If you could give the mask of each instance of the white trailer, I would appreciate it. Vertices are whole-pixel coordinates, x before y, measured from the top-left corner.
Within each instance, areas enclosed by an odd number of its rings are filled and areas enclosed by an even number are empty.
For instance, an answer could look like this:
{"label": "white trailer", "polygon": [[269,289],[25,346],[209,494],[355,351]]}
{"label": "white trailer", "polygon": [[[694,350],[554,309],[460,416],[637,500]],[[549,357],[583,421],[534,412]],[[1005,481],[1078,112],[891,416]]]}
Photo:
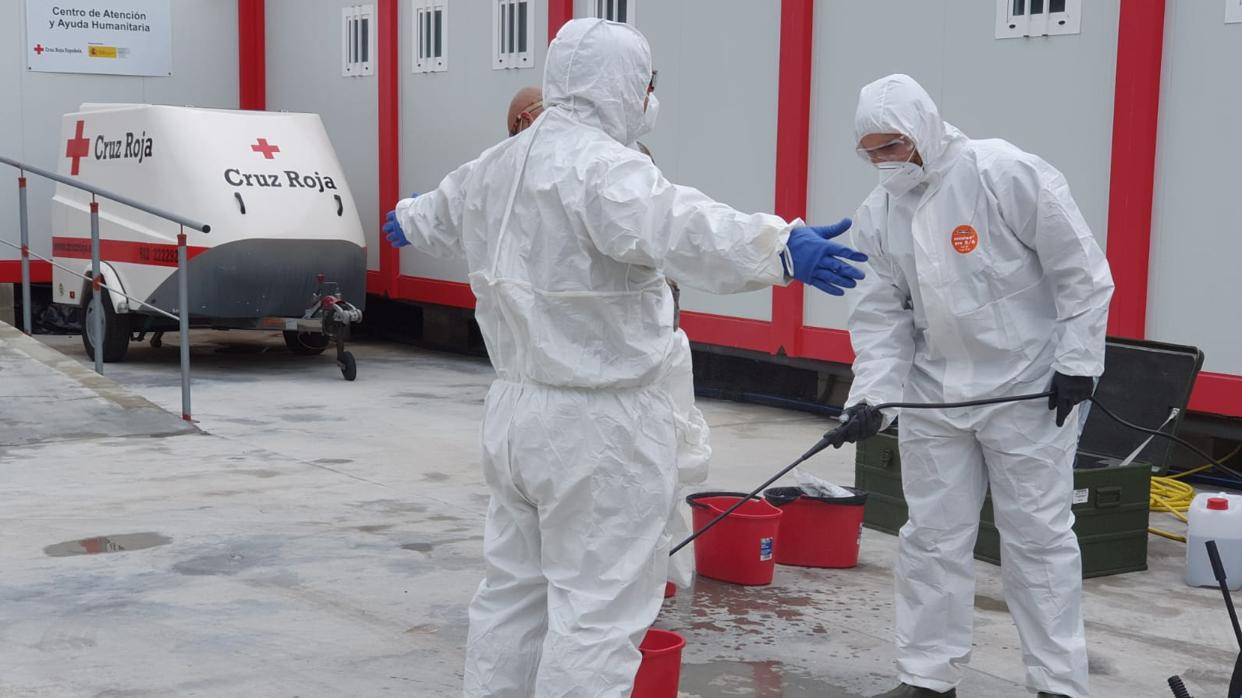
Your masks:
{"label": "white trailer", "polygon": [[361,225],[350,190],[318,115],[143,105],[88,104],[63,117],[62,134],[66,155],[60,162],[60,174],[129,198],[211,224],[211,232],[183,231],[175,224],[124,205],[102,202],[99,208],[101,275],[106,286],[122,293],[103,292],[103,338],[93,336],[92,285],[81,277],[92,273],[91,193],[59,184],[52,203],[53,301],[83,307],[84,344],[89,355],[102,346],[105,361],[121,361],[132,338],[174,329],[164,317],[126,299],[127,295],[170,313],[177,314],[178,233],[188,232],[188,277],[191,326],[233,329],[280,329],[294,352],[312,354],[323,351],[333,330],[324,317],[357,321],[365,298],[366,250]]}

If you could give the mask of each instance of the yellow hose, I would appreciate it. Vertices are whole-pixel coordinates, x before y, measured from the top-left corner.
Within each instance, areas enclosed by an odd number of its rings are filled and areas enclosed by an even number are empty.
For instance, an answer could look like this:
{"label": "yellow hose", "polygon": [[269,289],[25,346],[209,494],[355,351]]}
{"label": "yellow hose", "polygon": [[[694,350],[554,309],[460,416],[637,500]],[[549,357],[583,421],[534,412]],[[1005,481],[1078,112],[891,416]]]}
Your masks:
{"label": "yellow hose", "polygon": [[[1180,480],[1181,479],[1212,468],[1213,464],[1207,464],[1169,476],[1155,476],[1151,478],[1150,493],[1150,510],[1168,512],[1184,523],[1188,522],[1185,512],[1189,510],[1195,495],[1194,487]],[[1185,543],[1186,537],[1151,526],[1148,533]],[[1226,462],[1242,451],[1242,443],[1220,461]]]}

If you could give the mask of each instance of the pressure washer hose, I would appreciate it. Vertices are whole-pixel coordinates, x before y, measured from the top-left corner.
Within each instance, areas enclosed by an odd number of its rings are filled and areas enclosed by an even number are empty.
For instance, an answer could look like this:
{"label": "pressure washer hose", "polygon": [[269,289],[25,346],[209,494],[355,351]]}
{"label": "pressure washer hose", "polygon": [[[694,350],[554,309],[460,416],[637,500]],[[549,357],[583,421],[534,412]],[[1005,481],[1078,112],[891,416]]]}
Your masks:
{"label": "pressure washer hose", "polygon": [[[1090,397],[1090,402],[1119,424],[1138,432],[1166,438],[1188,448],[1210,463],[1170,478],[1154,478],[1152,497],[1155,502],[1156,492],[1155,480],[1168,480],[1176,482],[1176,494],[1170,502],[1170,506],[1179,506],[1189,485],[1176,481],[1176,478],[1188,476],[1211,467],[1217,467],[1242,481],[1242,474],[1208,455],[1193,444],[1179,437],[1132,423],[1120,417],[1098,401],[1095,397]],[[749,500],[753,499],[788,472],[830,446],[837,431],[844,428],[843,424],[826,433],[823,438],[792,463],[781,470],[670,550],[670,557],[723,520]],[[874,406],[879,410],[892,408],[907,409],[948,409],[991,405],[1047,398],[1052,395],[1051,390],[1040,393],[947,403],[884,403]],[[1153,533],[1178,540],[1176,535],[1150,528]],[[1227,460],[1242,449],[1240,447],[1224,459]],[[1168,487],[1163,481],[1160,487]],[[1163,495],[1172,493],[1162,490]],[[1179,518],[1185,519],[1178,511]],[[1192,499],[1194,489],[1190,489]],[[1188,502],[1184,505],[1189,508]]]}
{"label": "pressure washer hose", "polygon": [[[1217,462],[1208,463],[1189,470],[1166,476],[1154,476],[1151,481],[1150,500],[1150,510],[1167,512],[1184,523],[1189,523],[1185,513],[1189,510],[1196,492],[1191,485],[1182,481],[1182,479],[1210,469],[1230,460],[1242,451],[1242,443],[1240,445]],[[1159,528],[1149,527],[1149,533],[1180,542],[1186,543],[1186,537]]]}

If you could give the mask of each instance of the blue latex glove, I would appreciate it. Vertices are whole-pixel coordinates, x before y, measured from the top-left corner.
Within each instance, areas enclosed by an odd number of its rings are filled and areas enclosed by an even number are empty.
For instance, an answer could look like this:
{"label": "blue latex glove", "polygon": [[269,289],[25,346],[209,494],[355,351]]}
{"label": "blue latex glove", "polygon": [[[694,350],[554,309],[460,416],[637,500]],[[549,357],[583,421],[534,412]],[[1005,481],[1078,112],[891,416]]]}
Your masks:
{"label": "blue latex glove", "polygon": [[841,259],[865,263],[867,255],[830,240],[849,230],[852,222],[847,218],[836,224],[828,226],[799,226],[791,231],[787,244],[793,267],[792,276],[803,283],[811,285],[829,294],[839,296],[844,295],[844,289],[856,287],[856,281],[864,278],[864,273]]}
{"label": "blue latex glove", "polygon": [[[389,211],[386,216],[386,220],[382,227],[388,241],[394,247],[400,248],[411,244],[396,217],[395,211]],[[416,198],[419,194],[415,193],[409,198]]]}

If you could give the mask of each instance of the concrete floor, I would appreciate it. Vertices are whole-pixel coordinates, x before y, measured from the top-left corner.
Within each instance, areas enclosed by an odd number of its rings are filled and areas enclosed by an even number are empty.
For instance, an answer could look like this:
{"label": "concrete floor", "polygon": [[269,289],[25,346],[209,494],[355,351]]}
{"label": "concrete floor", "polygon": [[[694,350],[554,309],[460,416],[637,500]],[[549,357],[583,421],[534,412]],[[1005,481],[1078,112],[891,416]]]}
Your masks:
{"label": "concrete floor", "polygon": [[[138,408],[146,401],[180,414],[176,338],[160,350],[134,345],[127,363],[107,366],[105,373],[122,387],[54,367],[26,338],[0,333],[0,677],[0,696],[459,696],[467,603],[482,573],[481,531],[488,495],[478,470],[477,427],[491,371],[486,362],[383,343],[358,343],[359,380],[345,383],[329,357],[304,359],[287,354],[279,337],[250,333],[195,333],[194,410],[200,433],[143,412],[88,427],[81,412],[43,412],[47,395],[75,390],[65,375]],[[893,685],[891,574],[896,538],[866,530],[858,569],[831,571],[780,568],[771,587],[744,588],[703,580],[668,602],[657,624],[687,636],[681,696],[865,696]],[[1181,545],[1153,537],[1150,571],[1087,581],[1086,604],[1094,696],[1166,696],[1166,676],[1182,674],[1197,697],[1223,695],[1236,651],[1218,594],[1180,584]],[[749,489],[817,439],[827,425],[820,417],[710,400],[702,405],[714,430],[713,489]],[[1024,696],[1018,638],[1005,610],[997,568],[979,564],[975,655],[960,692],[963,696]],[[808,470],[845,484],[852,482],[852,449],[819,455]],[[43,342],[84,364],[78,337],[44,337]],[[15,376],[35,375],[19,390],[9,390]],[[93,415],[121,406],[90,403]]]}

